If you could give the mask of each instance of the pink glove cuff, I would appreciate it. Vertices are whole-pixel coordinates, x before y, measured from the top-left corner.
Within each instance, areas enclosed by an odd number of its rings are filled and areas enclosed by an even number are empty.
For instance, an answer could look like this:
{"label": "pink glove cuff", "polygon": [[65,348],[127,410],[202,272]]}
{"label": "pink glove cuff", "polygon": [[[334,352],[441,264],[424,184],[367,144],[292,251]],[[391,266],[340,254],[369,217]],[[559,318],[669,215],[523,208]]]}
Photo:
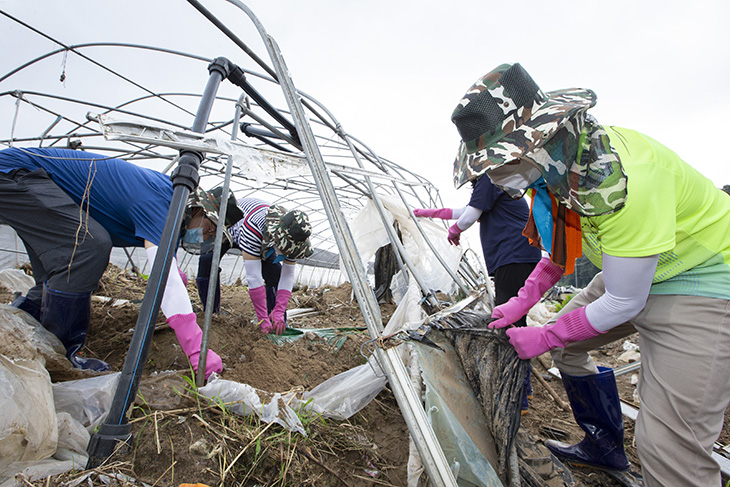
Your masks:
{"label": "pink glove cuff", "polygon": [[534,278],[537,285],[537,291],[539,294],[538,300],[548,290],[560,280],[564,273],[563,269],[551,261],[549,257],[543,257],[532,272],[528,280]]}
{"label": "pink glove cuff", "polygon": [[544,257],[536,266],[519,291],[517,296],[510,299],[505,303],[494,308],[492,315],[497,320],[489,324],[489,328],[500,328],[508,326],[527,314],[532,307],[541,299],[544,293],[560,280],[563,274],[563,270],[558,266],[552,263],[548,257]]}
{"label": "pink glove cuff", "polygon": [[185,287],[187,287],[188,282],[188,278],[186,273],[179,267],[176,256],[173,261],[174,264],[182,280]]}
{"label": "pink glove cuff", "polygon": [[266,292],[265,286],[260,286],[256,288],[249,288],[249,295],[251,299],[261,332],[266,334],[273,332],[273,327],[269,318],[267,309]]}
{"label": "pink glove cuff", "polygon": [[277,292],[276,302],[271,314],[271,320],[283,320],[284,315],[291,296],[291,291],[279,289]]}
{"label": "pink glove cuff", "polygon": [[416,217],[421,217],[438,218],[442,219],[449,220],[453,218],[453,208],[429,209],[422,209],[418,208],[413,210]]}
{"label": "pink glove cuff", "polygon": [[[171,316],[166,320],[175,333],[183,351],[188,357],[195,372],[197,372],[199,360],[202,337],[202,331],[197,323],[197,316],[193,313],[188,314],[179,314]],[[207,379],[213,372],[220,373],[223,369],[221,358],[213,350],[208,350],[205,379]]]}
{"label": "pink glove cuff", "polygon": [[284,319],[284,315],[291,296],[291,291],[279,289],[277,292],[277,296],[275,305],[270,316],[274,333],[278,335],[282,335],[286,328],[286,323]]}
{"label": "pink glove cuff", "polygon": [[565,347],[567,344],[592,338],[603,333],[596,329],[589,323],[584,306],[563,315],[553,324],[542,327],[518,327],[507,329],[506,334],[521,359],[530,359],[558,347]]}
{"label": "pink glove cuff", "polygon": [[266,297],[266,291],[265,286],[260,286],[256,288],[249,288],[249,295],[251,299],[254,309],[256,315],[259,320],[264,318],[268,318],[267,306]]}

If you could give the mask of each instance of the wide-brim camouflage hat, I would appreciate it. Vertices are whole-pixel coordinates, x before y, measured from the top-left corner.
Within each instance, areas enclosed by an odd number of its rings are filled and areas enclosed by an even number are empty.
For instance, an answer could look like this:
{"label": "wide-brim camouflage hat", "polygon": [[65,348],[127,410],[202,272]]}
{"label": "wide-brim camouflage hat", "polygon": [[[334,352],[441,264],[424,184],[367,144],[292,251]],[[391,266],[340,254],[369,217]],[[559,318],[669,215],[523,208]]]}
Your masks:
{"label": "wide-brim camouflage hat", "polygon": [[[220,186],[207,191],[199,187],[190,194],[187,202],[183,224],[183,229],[187,229],[188,224],[192,218],[193,212],[196,208],[202,209],[205,215],[214,225],[218,225],[223,188]],[[227,229],[243,218],[243,211],[238,207],[234,194],[229,191],[226,201],[226,210],[224,230],[224,238],[232,245],[234,240]]]}
{"label": "wide-brim camouflage hat", "polygon": [[492,169],[518,159],[543,146],[559,129],[566,121],[594,106],[596,102],[596,95],[591,89],[575,88],[552,91],[544,93],[520,64],[516,63],[501,65],[478,80],[466,93],[454,111],[451,118],[461,137],[461,143],[454,164],[454,185],[458,188]]}
{"label": "wide-brim camouflage hat", "polygon": [[[218,224],[223,188],[220,186],[207,191],[199,187],[195,191],[191,193],[188,199],[186,210],[190,212],[195,208],[201,208],[205,211],[205,216],[211,220],[214,224]],[[243,212],[238,206],[234,194],[229,190],[226,202],[225,228],[233,225],[243,218]]]}
{"label": "wide-brim camouflage hat", "polygon": [[309,238],[311,234],[311,227],[306,213],[299,210],[288,211],[280,205],[271,205],[268,210],[265,219],[262,252],[266,253],[269,248],[274,247],[284,254],[289,259],[299,259],[309,257],[314,253]]}

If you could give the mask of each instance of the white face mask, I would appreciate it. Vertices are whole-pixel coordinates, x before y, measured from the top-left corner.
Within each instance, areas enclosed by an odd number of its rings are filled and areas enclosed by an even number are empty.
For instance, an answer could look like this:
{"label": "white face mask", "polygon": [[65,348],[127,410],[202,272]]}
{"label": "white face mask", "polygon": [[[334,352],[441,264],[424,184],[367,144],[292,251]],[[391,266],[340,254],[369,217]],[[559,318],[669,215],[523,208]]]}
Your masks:
{"label": "white face mask", "polygon": [[542,174],[539,169],[532,164],[524,160],[517,160],[516,163],[509,163],[491,170],[487,174],[494,184],[498,187],[504,190],[512,190],[523,191],[540,178]]}

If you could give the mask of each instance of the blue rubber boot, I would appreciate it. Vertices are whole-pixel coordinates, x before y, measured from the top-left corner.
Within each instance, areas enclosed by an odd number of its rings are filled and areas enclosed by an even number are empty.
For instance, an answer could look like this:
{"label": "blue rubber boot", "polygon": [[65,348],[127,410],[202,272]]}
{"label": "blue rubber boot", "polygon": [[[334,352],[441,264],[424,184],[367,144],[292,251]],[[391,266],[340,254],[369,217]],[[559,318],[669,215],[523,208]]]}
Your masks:
{"label": "blue rubber boot", "polygon": [[[207,301],[209,282],[209,277],[196,277],[196,284],[202,304],[204,312],[207,306]],[[218,282],[216,288],[213,309],[213,313],[219,313],[220,309],[220,282]]]}
{"label": "blue rubber boot", "polygon": [[32,316],[38,321],[40,322],[41,312],[41,306],[37,303],[31,300],[26,297],[21,295],[16,298],[10,305],[27,312]]}
{"label": "blue rubber boot", "polygon": [[598,374],[586,376],[571,376],[562,372],[562,379],[577,423],[585,432],[585,438],[574,446],[552,440],[545,441],[545,446],[560,459],[571,463],[590,466],[604,469],[625,471],[629,469],[630,465],[625,454],[623,443],[624,435],[623,421],[617,387],[612,369],[600,366]]}
{"label": "blue rubber boot", "polygon": [[40,323],[48,330],[58,337],[66,349],[66,356],[74,368],[98,371],[106,371],[111,369],[107,363],[97,359],[79,357],[77,354],[84,344],[90,323],[91,313],[91,293],[78,293],[58,291],[48,288],[44,283]]}

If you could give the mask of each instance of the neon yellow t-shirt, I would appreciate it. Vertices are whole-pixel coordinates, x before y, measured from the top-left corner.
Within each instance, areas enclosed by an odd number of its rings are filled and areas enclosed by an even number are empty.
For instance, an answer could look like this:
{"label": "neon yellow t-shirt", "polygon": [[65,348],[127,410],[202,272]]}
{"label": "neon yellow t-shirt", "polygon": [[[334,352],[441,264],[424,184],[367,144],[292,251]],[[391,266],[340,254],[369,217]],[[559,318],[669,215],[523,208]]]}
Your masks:
{"label": "neon yellow t-shirt", "polygon": [[628,193],[626,205],[616,213],[594,217],[581,217],[584,254],[597,266],[601,267],[601,253],[619,257],[639,257],[659,254],[659,260],[651,290],[651,294],[671,294],[692,295],[730,299],[730,195],[715,187],[712,182],[682,160],[672,151],[649,137],[628,129],[604,126],[628,177]]}

